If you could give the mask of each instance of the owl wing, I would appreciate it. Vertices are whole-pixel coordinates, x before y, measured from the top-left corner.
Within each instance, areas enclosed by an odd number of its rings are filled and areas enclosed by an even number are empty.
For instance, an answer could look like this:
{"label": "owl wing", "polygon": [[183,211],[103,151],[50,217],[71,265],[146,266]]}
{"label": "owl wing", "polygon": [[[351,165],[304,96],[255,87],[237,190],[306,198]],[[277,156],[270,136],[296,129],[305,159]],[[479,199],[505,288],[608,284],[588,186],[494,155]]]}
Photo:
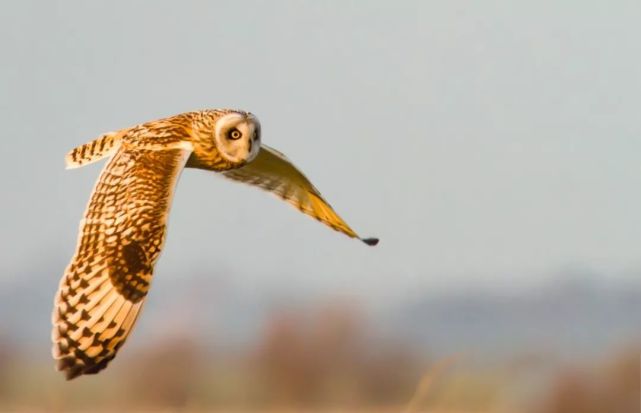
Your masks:
{"label": "owl wing", "polygon": [[251,162],[240,168],[223,172],[224,176],[233,180],[256,186],[275,194],[304,213],[316,219],[332,228],[353,238],[357,238],[369,245],[377,245],[378,239],[374,238],[360,238],[333,209],[328,202],[324,200],[320,193],[284,154],[266,146],[262,145],[257,157]]}
{"label": "owl wing", "polygon": [[150,285],[154,264],[159,256],[164,241],[167,218],[176,182],[191,151],[183,148],[161,150],[139,149],[122,144],[101,173],[80,226],[77,250],[63,276],[56,296],[52,318],[53,355],[57,362],[57,369],[63,371],[69,380],[82,374],[95,374],[105,367],[125,341],[136,320]]}

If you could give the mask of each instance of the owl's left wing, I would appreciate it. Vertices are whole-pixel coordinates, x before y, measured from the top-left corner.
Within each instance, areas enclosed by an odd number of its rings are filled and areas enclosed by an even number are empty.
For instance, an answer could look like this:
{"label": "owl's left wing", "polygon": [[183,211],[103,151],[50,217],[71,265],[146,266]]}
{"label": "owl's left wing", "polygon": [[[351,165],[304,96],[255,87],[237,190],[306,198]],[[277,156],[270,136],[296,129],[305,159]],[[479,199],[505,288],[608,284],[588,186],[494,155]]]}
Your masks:
{"label": "owl's left wing", "polygon": [[[333,209],[320,193],[297,167],[281,153],[263,144],[257,156],[252,162],[240,168],[224,171],[223,176],[233,180],[256,186],[275,194],[301,211],[327,225],[335,230],[343,233],[350,237],[359,239],[368,245],[372,246],[378,244],[378,238],[360,238]],[[192,165],[188,160],[187,167],[199,167],[196,165]]]}
{"label": "owl's left wing", "polygon": [[154,265],[159,256],[164,241],[167,217],[178,177],[191,151],[180,147],[163,150],[144,149],[122,145],[104,169],[91,196],[84,218],[81,222],[77,250],[61,280],[52,317],[53,356],[57,361],[57,369],[63,371],[69,380],[82,374],[93,374],[103,369],[112,360],[132,329],[150,286]]}

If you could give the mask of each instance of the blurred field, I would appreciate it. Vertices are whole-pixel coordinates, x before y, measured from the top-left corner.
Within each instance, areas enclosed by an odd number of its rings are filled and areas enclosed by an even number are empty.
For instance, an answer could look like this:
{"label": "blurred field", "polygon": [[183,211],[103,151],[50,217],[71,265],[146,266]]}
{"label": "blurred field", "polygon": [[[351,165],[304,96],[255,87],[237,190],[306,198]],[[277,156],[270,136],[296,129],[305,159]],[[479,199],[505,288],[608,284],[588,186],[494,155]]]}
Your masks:
{"label": "blurred field", "polygon": [[51,361],[41,356],[33,358],[5,338],[0,347],[0,411],[178,411],[297,412],[301,411],[364,412],[462,412],[586,413],[607,412],[630,413],[639,411],[639,352],[633,347],[599,360],[579,364],[565,363],[532,355],[502,360],[495,363],[481,363],[462,354],[433,360],[410,343],[374,335],[361,314],[349,305],[327,305],[301,312],[280,311],[272,315],[262,328],[259,340],[246,346],[218,351],[206,348],[182,332],[124,351],[107,370],[99,375],[66,382],[53,370]]}

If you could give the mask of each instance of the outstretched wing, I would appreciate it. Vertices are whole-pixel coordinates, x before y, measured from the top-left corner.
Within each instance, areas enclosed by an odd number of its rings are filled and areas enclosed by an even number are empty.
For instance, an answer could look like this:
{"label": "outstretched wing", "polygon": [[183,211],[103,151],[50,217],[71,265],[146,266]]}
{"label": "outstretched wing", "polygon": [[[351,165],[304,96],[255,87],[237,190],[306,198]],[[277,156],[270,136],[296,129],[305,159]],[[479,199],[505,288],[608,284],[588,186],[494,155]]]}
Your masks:
{"label": "outstretched wing", "polygon": [[225,177],[262,188],[275,194],[291,204],[302,212],[322,222],[335,230],[343,233],[353,238],[357,238],[369,245],[377,245],[378,239],[374,238],[360,238],[323,198],[319,192],[303,174],[281,153],[262,144],[258,155],[253,161],[240,168],[222,172]]}
{"label": "outstretched wing", "polygon": [[143,149],[122,145],[104,169],[91,196],[84,218],[81,222],[77,250],[62,279],[56,296],[52,320],[53,355],[57,362],[57,369],[63,371],[68,380],[83,374],[93,374],[104,368],[125,341],[135,322],[149,288],[154,266],[163,245],[167,218],[176,182],[191,151],[183,148],[159,150]]}

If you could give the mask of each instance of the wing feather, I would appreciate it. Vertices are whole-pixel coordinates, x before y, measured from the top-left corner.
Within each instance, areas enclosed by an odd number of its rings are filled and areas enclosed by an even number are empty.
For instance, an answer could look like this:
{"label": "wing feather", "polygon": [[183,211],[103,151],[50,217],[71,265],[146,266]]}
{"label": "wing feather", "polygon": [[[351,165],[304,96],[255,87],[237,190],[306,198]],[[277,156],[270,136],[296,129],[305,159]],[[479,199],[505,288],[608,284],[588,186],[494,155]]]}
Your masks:
{"label": "wing feather", "polygon": [[53,356],[57,361],[57,368],[63,371],[69,380],[83,374],[93,374],[104,368],[127,338],[137,318],[149,288],[154,266],[164,242],[167,217],[178,177],[191,151],[183,147],[171,147],[165,150],[133,147],[122,145],[104,169],[93,192],[80,228],[77,250],[62,278],[56,298],[52,319]]}
{"label": "wing feather", "polygon": [[327,225],[335,230],[343,233],[350,237],[359,239],[369,245],[377,245],[378,239],[374,238],[360,238],[334,210],[307,178],[286,156],[272,148],[262,145],[258,155],[254,160],[243,167],[222,172],[224,177],[258,187],[275,194],[301,211]]}

